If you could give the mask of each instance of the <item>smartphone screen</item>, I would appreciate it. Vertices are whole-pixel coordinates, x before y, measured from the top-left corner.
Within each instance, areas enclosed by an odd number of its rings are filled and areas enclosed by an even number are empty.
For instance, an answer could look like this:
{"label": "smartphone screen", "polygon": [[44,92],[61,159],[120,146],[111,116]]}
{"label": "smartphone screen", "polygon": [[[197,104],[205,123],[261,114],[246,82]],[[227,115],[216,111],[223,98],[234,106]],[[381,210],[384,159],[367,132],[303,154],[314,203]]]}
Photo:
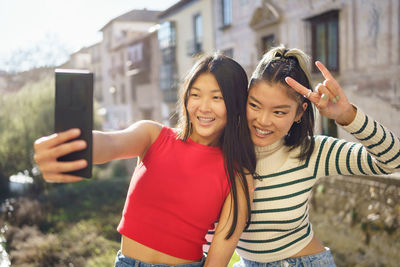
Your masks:
{"label": "smartphone screen", "polygon": [[87,144],[87,149],[80,151],[71,153],[57,159],[60,161],[70,161],[82,159],[87,159],[88,165],[83,169],[71,172],[68,174],[89,178],[92,176],[92,140],[93,118],[93,73],[86,71],[76,70],[56,69],[55,74],[55,132],[59,132],[74,128],[79,128],[81,131],[81,136],[77,138],[85,140]]}

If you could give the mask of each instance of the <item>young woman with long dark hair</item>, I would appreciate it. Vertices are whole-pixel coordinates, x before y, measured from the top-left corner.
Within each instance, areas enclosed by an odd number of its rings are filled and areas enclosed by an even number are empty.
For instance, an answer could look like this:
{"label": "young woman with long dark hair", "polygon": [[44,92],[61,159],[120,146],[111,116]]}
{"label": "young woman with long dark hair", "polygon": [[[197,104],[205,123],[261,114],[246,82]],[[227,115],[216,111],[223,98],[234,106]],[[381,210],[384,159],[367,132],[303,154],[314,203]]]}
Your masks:
{"label": "young woman with long dark hair", "polygon": [[[107,132],[93,131],[93,163],[98,164],[117,159],[138,157],[138,164],[132,177],[121,221],[117,229],[122,235],[121,249],[118,253],[115,266],[173,266],[178,265],[183,267],[208,266],[226,266],[236,246],[239,237],[248,222],[250,213],[251,194],[249,190],[252,186],[256,160],[247,125],[245,112],[247,93],[247,76],[242,67],[232,59],[221,55],[205,56],[197,62],[187,76],[181,96],[181,118],[179,128],[173,129],[153,121],[140,121],[121,131]],[[79,136],[79,130],[73,129],[68,131],[41,138],[35,142],[35,159],[46,181],[57,182],[74,182],[82,179],[64,173],[85,167],[87,163],[83,160],[71,162],[59,162],[56,158],[85,148],[86,144],[81,140],[67,142]],[[217,220],[219,223],[206,260],[203,256],[202,248],[207,231]]]}

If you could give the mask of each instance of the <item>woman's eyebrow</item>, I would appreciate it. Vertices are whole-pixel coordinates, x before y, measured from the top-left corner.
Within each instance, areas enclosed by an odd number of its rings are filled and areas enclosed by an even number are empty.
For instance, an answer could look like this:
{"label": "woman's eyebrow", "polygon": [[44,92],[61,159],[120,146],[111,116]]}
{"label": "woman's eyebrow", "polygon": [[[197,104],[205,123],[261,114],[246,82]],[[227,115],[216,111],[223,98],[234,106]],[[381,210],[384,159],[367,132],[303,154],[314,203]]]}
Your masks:
{"label": "woman's eyebrow", "polygon": [[[289,109],[293,106],[290,105],[284,104],[283,105],[279,105],[272,107],[275,108],[285,108]],[[249,96],[250,99],[256,102],[261,105],[263,104],[253,96]]]}
{"label": "woman's eyebrow", "polygon": [[[222,91],[218,88],[211,90],[211,93],[218,93]],[[196,90],[201,91],[201,89],[197,87],[191,87],[191,89],[195,89]]]}
{"label": "woman's eyebrow", "polygon": [[250,99],[256,102],[261,105],[262,105],[262,103],[254,97],[253,96],[249,96]]}
{"label": "woman's eyebrow", "polygon": [[274,106],[274,108],[291,108],[291,105],[277,105],[279,106]]}

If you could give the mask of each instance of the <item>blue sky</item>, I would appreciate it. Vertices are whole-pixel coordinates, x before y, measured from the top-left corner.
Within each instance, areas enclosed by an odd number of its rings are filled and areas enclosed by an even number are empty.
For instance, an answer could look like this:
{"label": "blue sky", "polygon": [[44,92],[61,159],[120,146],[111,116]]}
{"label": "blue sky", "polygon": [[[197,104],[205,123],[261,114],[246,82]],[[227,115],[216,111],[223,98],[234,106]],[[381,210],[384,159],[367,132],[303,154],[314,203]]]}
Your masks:
{"label": "blue sky", "polygon": [[0,68],[2,68],[4,61],[14,52],[18,50],[28,50],[36,46],[40,46],[48,40],[52,40],[56,47],[62,47],[66,50],[72,52],[79,50],[82,46],[88,46],[101,40],[101,34],[99,31],[108,21],[120,15],[133,9],[141,9],[145,8],[153,10],[163,10],[169,7],[179,0],[67,0],[0,0]]}

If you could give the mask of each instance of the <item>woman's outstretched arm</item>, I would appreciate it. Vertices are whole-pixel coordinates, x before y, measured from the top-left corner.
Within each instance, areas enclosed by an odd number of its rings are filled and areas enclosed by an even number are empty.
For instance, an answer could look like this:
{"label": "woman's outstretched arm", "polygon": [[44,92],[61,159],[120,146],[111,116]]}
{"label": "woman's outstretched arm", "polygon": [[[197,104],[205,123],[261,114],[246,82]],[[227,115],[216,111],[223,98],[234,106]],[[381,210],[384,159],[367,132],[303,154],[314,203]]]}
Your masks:
{"label": "woman's outstretched arm", "polygon": [[[85,141],[77,139],[80,135],[79,129],[71,129],[66,131],[39,138],[34,143],[34,159],[38,166],[45,180],[49,182],[74,182],[82,180],[83,178],[65,173],[85,168],[88,163],[83,159],[68,162],[58,161],[57,159],[62,156],[85,149],[86,145]],[[116,159],[135,157],[142,157],[161,131],[162,125],[151,121],[140,121],[121,131],[107,132],[93,131],[93,163],[98,164],[107,162]]]}

